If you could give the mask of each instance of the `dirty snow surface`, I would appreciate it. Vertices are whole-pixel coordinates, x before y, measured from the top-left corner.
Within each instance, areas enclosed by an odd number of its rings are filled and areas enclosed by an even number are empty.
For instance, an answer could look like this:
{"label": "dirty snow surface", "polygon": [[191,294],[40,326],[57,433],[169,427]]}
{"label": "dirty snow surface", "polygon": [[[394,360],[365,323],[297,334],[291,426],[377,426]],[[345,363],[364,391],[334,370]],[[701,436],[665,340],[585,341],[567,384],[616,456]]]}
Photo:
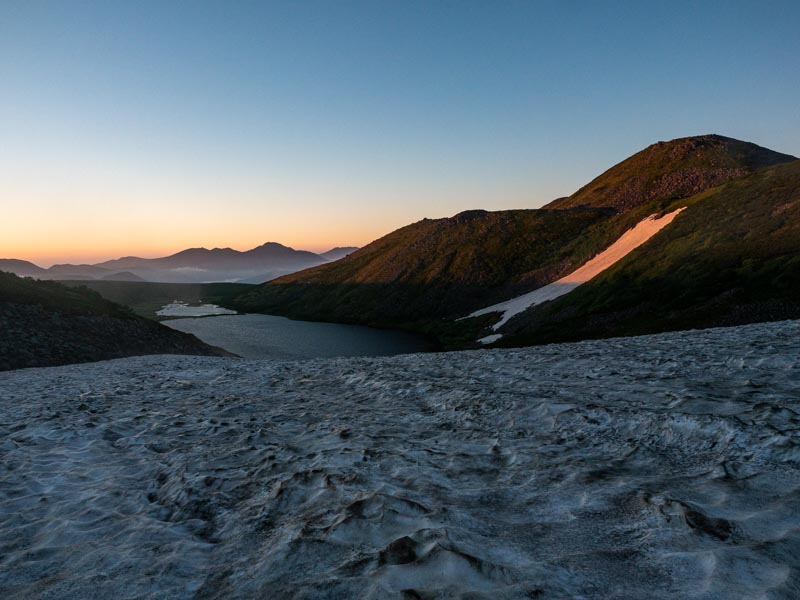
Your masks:
{"label": "dirty snow surface", "polygon": [[184,302],[179,301],[175,301],[162,307],[156,314],[160,316],[177,317],[198,317],[224,315],[236,315],[236,311],[223,308],[213,304],[203,304],[196,306],[192,306]]}
{"label": "dirty snow surface", "polygon": [[797,598],[800,593],[800,321],[513,350],[289,362],[162,356],[0,374],[0,598],[430,598]]}

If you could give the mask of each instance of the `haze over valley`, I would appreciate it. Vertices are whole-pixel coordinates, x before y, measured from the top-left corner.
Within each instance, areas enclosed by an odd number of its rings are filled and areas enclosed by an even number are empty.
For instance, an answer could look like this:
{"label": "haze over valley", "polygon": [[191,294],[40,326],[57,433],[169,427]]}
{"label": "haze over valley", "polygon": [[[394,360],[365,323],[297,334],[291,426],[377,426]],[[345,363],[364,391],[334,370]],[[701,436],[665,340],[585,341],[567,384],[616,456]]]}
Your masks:
{"label": "haze over valley", "polygon": [[338,247],[319,254],[290,248],[275,242],[268,242],[260,246],[246,251],[239,251],[229,248],[193,248],[160,258],[142,258],[133,256],[110,260],[91,265],[56,264],[45,269],[28,261],[17,259],[0,259],[0,269],[25,277],[60,280],[148,281],[170,283],[202,283],[221,282],[262,283],[282,275],[343,258],[358,249],[354,247]]}

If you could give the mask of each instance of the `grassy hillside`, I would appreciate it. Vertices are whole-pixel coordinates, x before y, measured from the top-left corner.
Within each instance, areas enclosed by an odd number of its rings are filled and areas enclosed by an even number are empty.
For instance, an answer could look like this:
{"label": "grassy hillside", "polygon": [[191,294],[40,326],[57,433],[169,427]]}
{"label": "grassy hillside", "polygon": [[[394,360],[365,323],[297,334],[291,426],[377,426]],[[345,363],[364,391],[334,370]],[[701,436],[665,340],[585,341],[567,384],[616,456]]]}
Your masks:
{"label": "grassy hillside", "polygon": [[243,311],[273,313],[299,318],[388,326],[406,325],[421,320],[460,317],[475,308],[546,283],[575,265],[577,258],[568,248],[591,226],[608,218],[607,210],[580,209],[564,211],[525,210],[493,212],[471,211],[447,219],[424,220],[400,229],[333,263],[286,276],[257,287],[228,304]]}
{"label": "grassy hillside", "polygon": [[136,315],[128,308],[106,300],[97,293],[86,288],[70,287],[51,281],[40,281],[22,278],[0,271],[0,370],[39,366],[45,366],[110,359],[133,355],[169,353],[179,354],[220,355],[227,353],[202,343],[193,336],[178,332]]}
{"label": "grassy hillside", "polygon": [[469,211],[448,219],[424,220],[393,232],[337,262],[279,278],[240,295],[226,305],[243,311],[272,313],[297,318],[407,328],[450,340],[444,346],[459,345],[475,334],[476,322],[453,321],[476,309],[525,293],[564,276],[613,243],[623,232],[646,217],[687,203],[692,195],[712,195],[722,184],[788,161],[793,158],[746,142],[710,135],[659,142],[620,163],[571,196],[554,202],[544,209],[493,212]]}
{"label": "grassy hillside", "polygon": [[65,315],[80,315],[109,316],[117,318],[130,319],[134,318],[133,313],[127,308],[114,303],[104,298],[99,294],[83,287],[69,287],[53,281],[43,281],[19,277],[10,273],[0,271],[0,302],[7,303],[36,305],[49,310],[56,310]]}
{"label": "grassy hillside", "polygon": [[619,212],[624,212],[654,201],[667,199],[686,198],[745,175],[759,169],[791,161],[797,158],[761,147],[754,144],[716,135],[706,135],[679,139],[654,144],[616,165],[570,196],[550,203],[546,208],[568,208],[582,206],[611,208]]}
{"label": "grassy hillside", "polygon": [[565,297],[532,310],[511,321],[507,327],[514,333],[503,340],[505,346],[646,333],[800,317],[800,160],[787,164],[769,168],[684,201],[689,207],[673,224],[612,268]]}
{"label": "grassy hillside", "polygon": [[251,290],[255,287],[249,284],[225,283],[190,284],[123,281],[70,281],[60,282],[71,287],[80,286],[93,290],[106,299],[128,307],[138,315],[156,320],[161,319],[155,313],[164,306],[175,300],[183,301],[191,304],[204,303],[221,304],[233,297]]}

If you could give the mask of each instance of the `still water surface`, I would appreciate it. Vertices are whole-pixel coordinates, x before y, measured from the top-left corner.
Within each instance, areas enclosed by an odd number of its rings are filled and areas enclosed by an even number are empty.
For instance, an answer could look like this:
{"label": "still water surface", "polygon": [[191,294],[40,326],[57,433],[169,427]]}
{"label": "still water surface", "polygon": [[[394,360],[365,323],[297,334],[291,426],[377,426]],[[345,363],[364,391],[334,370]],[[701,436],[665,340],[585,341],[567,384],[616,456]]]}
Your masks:
{"label": "still water surface", "polygon": [[194,318],[170,319],[161,322],[177,330],[192,334],[207,343],[225,349],[244,358],[261,359],[265,358],[300,359],[345,356],[378,356],[422,352],[430,349],[425,340],[409,333],[387,330],[380,330],[361,326],[290,320],[283,317],[253,314]]}

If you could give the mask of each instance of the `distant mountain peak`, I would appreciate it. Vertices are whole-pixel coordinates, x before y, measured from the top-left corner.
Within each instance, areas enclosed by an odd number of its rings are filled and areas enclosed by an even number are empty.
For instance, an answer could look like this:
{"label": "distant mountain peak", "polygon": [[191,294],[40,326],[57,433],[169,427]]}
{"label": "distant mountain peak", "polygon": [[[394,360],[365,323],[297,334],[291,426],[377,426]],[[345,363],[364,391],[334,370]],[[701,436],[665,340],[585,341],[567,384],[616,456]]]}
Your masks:
{"label": "distant mountain peak", "polygon": [[336,247],[320,254],[324,258],[329,261],[335,261],[350,255],[359,249],[358,247]]}
{"label": "distant mountain peak", "polygon": [[17,274],[17,275],[24,276],[38,275],[47,271],[39,266],[31,262],[18,259],[0,259],[0,271],[4,271]]}
{"label": "distant mountain peak", "polygon": [[250,250],[250,251],[262,249],[267,249],[271,248],[276,249],[276,248],[293,250],[295,249],[277,242],[268,241]]}

